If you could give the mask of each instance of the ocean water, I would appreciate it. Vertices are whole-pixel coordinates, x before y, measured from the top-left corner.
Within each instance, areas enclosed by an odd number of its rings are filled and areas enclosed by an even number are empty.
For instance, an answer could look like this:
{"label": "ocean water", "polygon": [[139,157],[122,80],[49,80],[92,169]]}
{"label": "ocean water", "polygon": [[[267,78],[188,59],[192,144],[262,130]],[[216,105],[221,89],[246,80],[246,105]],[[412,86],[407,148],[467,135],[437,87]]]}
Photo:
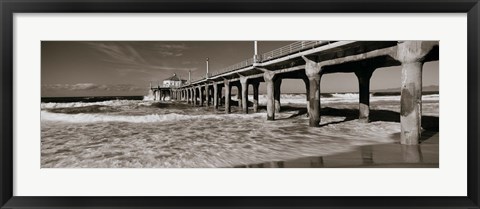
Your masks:
{"label": "ocean water", "polygon": [[[266,121],[265,95],[260,95],[259,100],[261,107],[259,113],[242,114],[237,106],[232,106],[232,114],[224,114],[223,107],[216,111],[211,107],[193,107],[183,102],[167,101],[163,102],[153,101],[148,96],[135,98],[120,97],[116,98],[61,100],[47,99],[41,101],[41,168],[183,168],[232,167],[265,162],[284,161],[313,156],[326,156],[349,151],[364,145],[373,145],[398,143],[400,128],[398,112],[400,108],[398,95],[386,96],[371,96],[371,123],[364,123],[357,120],[358,110],[358,94],[343,93],[328,95],[322,99],[322,108],[321,127],[316,128],[308,127],[308,118],[306,114],[306,99],[304,94],[281,94],[282,113],[276,113],[276,121]],[[423,95],[423,115],[433,120],[433,129],[438,128],[438,94]]]}

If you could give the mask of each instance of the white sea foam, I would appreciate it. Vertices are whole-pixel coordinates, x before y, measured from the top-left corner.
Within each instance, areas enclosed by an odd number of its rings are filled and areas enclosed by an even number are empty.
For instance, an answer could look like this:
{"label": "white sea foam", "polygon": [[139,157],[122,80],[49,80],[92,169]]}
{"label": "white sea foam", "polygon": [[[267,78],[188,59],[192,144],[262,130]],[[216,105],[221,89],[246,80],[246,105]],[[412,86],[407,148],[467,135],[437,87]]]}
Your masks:
{"label": "white sea foam", "polygon": [[[358,93],[346,93],[344,94],[339,93],[332,94],[332,97],[321,97],[321,104],[340,103],[356,103],[359,101],[359,97]],[[282,104],[307,104],[306,95],[304,94],[282,94],[280,100]],[[394,96],[373,96],[371,93],[370,98],[370,102],[383,101],[400,101],[400,95]],[[439,101],[439,96],[437,93],[432,95],[426,95],[422,96],[422,101]],[[267,100],[266,95],[259,95],[259,102],[261,105],[265,105]],[[253,96],[249,95],[249,101],[253,101]],[[236,98],[233,99],[236,100]]]}
{"label": "white sea foam", "polygon": [[140,123],[144,123],[167,122],[188,120],[205,119],[216,119],[220,120],[233,119],[237,119],[241,118],[246,119],[250,118],[263,117],[266,113],[246,114],[237,114],[199,115],[184,115],[175,113],[171,113],[162,115],[157,114],[141,115],[118,115],[96,114],[73,114],[53,113],[45,111],[41,111],[41,121],[52,121],[72,123],[87,123],[110,122],[119,122]]}
{"label": "white sea foam", "polygon": [[149,90],[148,95],[144,96],[143,100],[146,101],[153,101],[155,98],[154,92],[151,90]]}
{"label": "white sea foam", "polygon": [[336,93],[332,94],[332,97],[335,98],[341,98],[352,99],[352,98],[354,99],[359,97],[358,93]]}
{"label": "white sea foam", "polygon": [[[69,108],[90,106],[95,105],[118,107],[121,106],[149,106],[154,102],[152,98],[146,95],[142,101],[136,100],[113,100],[98,102],[81,102],[59,103],[41,103],[41,109]],[[358,102],[359,97],[357,93],[336,93],[329,97],[321,97],[321,104],[338,103],[354,103]],[[304,94],[281,94],[281,104],[307,104],[306,95]],[[400,101],[400,96],[376,96],[370,95],[370,102],[381,101]],[[439,101],[439,94],[434,94],[432,95],[426,95],[422,96],[422,101]],[[260,105],[265,105],[267,100],[266,95],[262,94],[258,96]],[[249,94],[249,101],[253,101],[253,96]],[[232,100],[237,100],[236,97],[232,97]],[[169,97],[165,98],[168,102]]]}
{"label": "white sea foam", "polygon": [[48,103],[41,103],[41,109],[46,109],[65,108],[81,107],[97,105],[106,106],[118,107],[119,106],[140,105],[149,105],[153,102],[148,101],[130,100],[108,100],[110,101],[94,102],[79,102],[59,103],[52,103],[54,102]]}

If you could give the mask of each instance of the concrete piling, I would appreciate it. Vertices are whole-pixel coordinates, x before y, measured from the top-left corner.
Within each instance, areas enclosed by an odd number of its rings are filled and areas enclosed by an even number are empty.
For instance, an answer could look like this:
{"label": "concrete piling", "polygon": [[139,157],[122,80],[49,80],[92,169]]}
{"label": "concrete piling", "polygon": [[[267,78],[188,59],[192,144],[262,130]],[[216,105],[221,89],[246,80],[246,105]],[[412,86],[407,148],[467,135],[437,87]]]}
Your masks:
{"label": "concrete piling", "polygon": [[242,101],[241,99],[242,105],[242,109],[245,114],[249,113],[248,112],[248,79],[244,77],[242,77],[240,78],[241,88],[241,93]]}
{"label": "concrete piling", "polygon": [[310,109],[309,100],[310,102],[310,87],[309,80],[308,78],[304,78],[302,79],[304,82],[306,90],[306,94],[307,108],[307,117],[309,117]]}
{"label": "concrete piling", "polygon": [[280,95],[281,97],[281,87],[282,79],[278,78],[277,78],[274,83],[274,88],[275,106],[275,113],[279,113],[281,110]]}
{"label": "concrete piling", "polygon": [[275,118],[275,107],[274,88],[274,78],[275,74],[272,72],[264,72],[264,79],[266,83],[267,91],[267,120],[274,120]]}
{"label": "concrete piling", "polygon": [[218,91],[217,89],[218,94],[218,98],[217,103],[219,107],[222,106],[222,102],[221,101],[223,89],[224,85],[217,85]]}
{"label": "concrete piling", "polygon": [[402,63],[402,73],[401,96],[401,109],[400,113],[401,129],[401,144],[413,145],[418,144],[421,134],[422,99],[422,70],[423,62],[414,62],[412,63]]}
{"label": "concrete piling", "polygon": [[205,87],[205,97],[206,101],[205,101],[207,108],[210,104],[210,96],[209,85],[210,84],[206,83],[204,89]]}
{"label": "concrete piling", "polygon": [[239,85],[237,85],[237,95],[238,107],[241,108],[242,108],[242,103],[243,105],[242,99],[242,95],[241,91],[242,93],[242,88],[241,84]]}
{"label": "concrete piling", "polygon": [[370,108],[369,104],[370,96],[370,80],[373,73],[374,69],[370,69],[366,68],[368,69],[360,69],[354,72],[358,80],[359,86],[359,120],[363,122],[369,122],[369,118]]}
{"label": "concrete piling", "polygon": [[421,124],[422,110],[422,70],[425,57],[432,49],[436,42],[428,41],[405,41],[403,42],[399,42],[397,46],[397,50],[393,57],[397,60],[401,62],[402,69],[401,82],[401,106],[400,115],[401,129],[400,140],[401,144],[410,145],[418,145],[422,130]]}
{"label": "concrete piling", "polygon": [[204,94],[203,90],[201,86],[198,87],[199,91],[199,106],[203,106],[204,102]]}
{"label": "concrete piling", "polygon": [[231,112],[231,108],[230,104],[231,98],[231,86],[229,81],[227,80],[224,81],[225,91],[225,113],[228,114]]}
{"label": "concrete piling", "polygon": [[257,82],[253,82],[255,83],[252,83],[253,91],[253,110],[256,114],[258,111],[259,101],[258,96],[259,98],[259,84],[261,83]]}
{"label": "concrete piling", "polygon": [[321,120],[320,115],[321,105],[320,80],[321,82],[322,68],[323,66],[308,58],[304,56],[302,57],[306,63],[305,66],[305,72],[308,78],[309,86],[309,127],[319,127],[320,122]]}
{"label": "concrete piling", "polygon": [[218,108],[218,86],[216,82],[214,82],[213,85],[213,105],[215,110],[219,109]]}
{"label": "concrete piling", "polygon": [[308,109],[310,110],[309,115],[309,126],[312,127],[318,127],[321,120],[320,115],[321,105],[320,101],[321,102],[320,98],[321,96],[320,89],[320,85],[321,75],[319,74],[313,74],[315,75],[310,75],[308,76],[309,80],[309,84],[310,94],[309,107]]}
{"label": "concrete piling", "polygon": [[196,106],[197,104],[197,92],[196,87],[193,87],[192,90],[193,94],[192,101],[193,106]]}

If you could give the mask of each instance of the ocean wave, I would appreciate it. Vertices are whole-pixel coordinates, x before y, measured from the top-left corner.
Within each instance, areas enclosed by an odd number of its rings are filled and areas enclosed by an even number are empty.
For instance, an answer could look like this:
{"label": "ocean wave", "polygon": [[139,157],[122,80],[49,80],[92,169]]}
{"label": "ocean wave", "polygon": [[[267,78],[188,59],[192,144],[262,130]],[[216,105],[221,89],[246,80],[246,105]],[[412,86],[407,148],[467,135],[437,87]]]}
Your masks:
{"label": "ocean wave", "polygon": [[110,101],[94,102],[80,102],[60,103],[56,103],[52,102],[46,103],[41,103],[41,109],[46,109],[67,108],[84,107],[89,106],[107,106],[116,107],[121,106],[138,105],[143,106],[141,105],[147,106],[151,105],[151,102],[147,101],[129,100],[108,100]]}
{"label": "ocean wave", "polygon": [[333,93],[332,96],[334,98],[344,98],[351,99],[355,98],[355,99],[359,97],[359,94],[357,93]]}
{"label": "ocean wave", "polygon": [[99,113],[112,112],[116,112],[121,111],[118,109],[110,106],[92,105],[90,106],[78,107],[66,108],[62,108],[48,109],[49,112],[56,113],[74,114],[83,113]]}
{"label": "ocean wave", "polygon": [[261,117],[265,115],[264,113],[246,114],[234,114],[202,115],[184,115],[175,113],[171,113],[163,115],[156,114],[144,115],[117,115],[95,114],[83,114],[85,113],[76,114],[54,113],[45,111],[41,111],[41,121],[52,121],[72,123],[87,123],[110,122],[118,122],[141,123],[170,122],[175,121],[189,120],[206,119],[216,119],[220,120],[227,119],[245,119]]}
{"label": "ocean wave", "polygon": [[[329,97],[321,97],[321,104],[338,103],[357,103],[359,100],[359,93],[348,93],[344,94],[340,93],[336,93]],[[282,94],[280,98],[281,104],[307,104],[306,95],[304,94]],[[393,96],[374,96],[370,93],[370,102],[381,101],[400,101],[401,95]],[[439,101],[439,94],[432,94],[428,95],[422,95],[422,101]],[[259,102],[261,105],[265,105],[267,99],[266,95],[259,95]],[[249,101],[253,101],[253,96],[249,95]],[[233,100],[237,100],[234,97]]]}

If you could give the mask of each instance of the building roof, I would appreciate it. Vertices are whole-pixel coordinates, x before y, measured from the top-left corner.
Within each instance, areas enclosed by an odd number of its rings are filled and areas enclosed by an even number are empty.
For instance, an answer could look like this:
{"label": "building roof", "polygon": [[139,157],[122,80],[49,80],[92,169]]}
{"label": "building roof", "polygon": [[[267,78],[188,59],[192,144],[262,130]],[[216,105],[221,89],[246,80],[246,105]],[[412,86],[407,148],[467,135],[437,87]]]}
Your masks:
{"label": "building roof", "polygon": [[171,81],[182,81],[174,72],[173,76],[166,79],[163,81],[168,81],[166,80]]}

